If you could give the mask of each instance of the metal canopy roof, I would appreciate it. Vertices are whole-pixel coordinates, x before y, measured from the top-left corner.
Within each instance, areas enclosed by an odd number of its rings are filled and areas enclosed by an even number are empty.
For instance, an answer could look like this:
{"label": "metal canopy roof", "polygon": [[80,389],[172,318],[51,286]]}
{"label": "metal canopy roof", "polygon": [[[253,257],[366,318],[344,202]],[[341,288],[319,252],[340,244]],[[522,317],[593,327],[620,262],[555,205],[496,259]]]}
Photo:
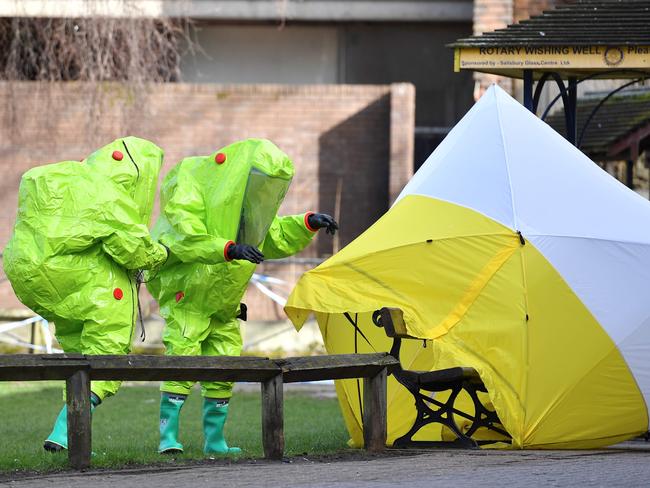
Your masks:
{"label": "metal canopy roof", "polygon": [[574,3],[563,5],[542,14],[498,30],[459,40],[449,46],[455,47],[502,46],[521,46],[554,45],[558,46],[593,45],[619,45],[650,44],[650,0],[580,0]]}
{"label": "metal canopy roof", "polygon": [[608,78],[634,78],[639,76],[629,70],[650,70],[650,0],[572,0],[542,14],[498,30],[459,40],[448,46],[455,48],[455,70],[467,69],[515,77],[523,77],[523,69],[530,69],[538,73],[545,71],[555,71],[564,76],[586,76],[601,72],[607,72]]}

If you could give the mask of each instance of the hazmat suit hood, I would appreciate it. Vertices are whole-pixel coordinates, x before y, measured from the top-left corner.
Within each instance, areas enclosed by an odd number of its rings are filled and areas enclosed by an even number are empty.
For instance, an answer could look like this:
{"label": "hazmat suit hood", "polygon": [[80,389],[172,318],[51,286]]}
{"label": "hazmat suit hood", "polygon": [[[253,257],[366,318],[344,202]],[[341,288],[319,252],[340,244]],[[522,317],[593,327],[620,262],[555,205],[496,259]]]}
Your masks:
{"label": "hazmat suit hood", "polygon": [[162,268],[149,276],[147,287],[160,304],[164,313],[181,303],[184,308],[191,307],[202,313],[206,310],[213,310],[208,315],[218,312],[223,317],[230,317],[237,309],[248,282],[255,269],[255,264],[242,260],[229,261],[226,251],[232,243],[245,244],[257,247],[267,259],[280,259],[297,253],[312,240],[314,233],[306,224],[307,214],[279,217],[278,212],[294,174],[294,166],[288,156],[270,141],[262,139],[246,139],[221,148],[208,155],[185,158],[166,175],[161,188],[161,214],[152,230],[152,236],[170,249],[170,257]]}
{"label": "hazmat suit hood", "polygon": [[134,137],[124,137],[112,142],[92,153],[85,161],[89,168],[105,176],[124,189],[133,199],[137,207],[138,213],[141,219],[139,223],[149,226],[155,200],[159,172],[162,166],[163,150],[150,141]]}
{"label": "hazmat suit hood", "polygon": [[259,247],[264,239],[272,222],[275,217],[286,194],[294,174],[293,164],[286,154],[268,140],[258,139],[250,139],[229,145],[214,155],[215,162],[225,158],[222,164],[224,172],[223,177],[219,179],[217,191],[211,192],[208,206],[218,211],[208,213],[208,219],[215,218],[225,227],[226,235],[233,236],[235,242]]}
{"label": "hazmat suit hood", "polygon": [[[207,228],[216,230],[219,235],[236,242],[260,247],[272,223],[287,192],[294,174],[294,166],[288,156],[270,141],[262,139],[248,139],[231,144],[208,156],[186,158],[185,163],[192,166],[201,164],[201,161],[211,161],[211,164],[219,166],[218,177],[196,173],[196,179],[203,180],[201,184],[209,187],[211,191],[203,191],[202,199],[205,206],[205,216]],[[165,208],[171,196],[176,192],[179,164],[167,176],[161,192],[161,208]]]}

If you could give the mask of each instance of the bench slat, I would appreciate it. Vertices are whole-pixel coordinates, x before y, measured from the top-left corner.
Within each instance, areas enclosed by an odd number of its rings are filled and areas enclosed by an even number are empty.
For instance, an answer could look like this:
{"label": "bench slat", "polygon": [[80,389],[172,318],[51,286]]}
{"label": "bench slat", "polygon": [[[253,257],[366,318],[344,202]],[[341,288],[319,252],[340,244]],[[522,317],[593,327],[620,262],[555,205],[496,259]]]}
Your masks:
{"label": "bench slat", "polygon": [[0,355],[0,381],[43,380],[63,380],[68,378],[81,368],[88,367],[87,361],[83,355],[75,354],[70,355],[66,354],[36,355],[38,354],[15,354],[13,355]]}
{"label": "bench slat", "polygon": [[399,365],[398,361],[387,353],[374,353],[372,354],[355,354],[296,357],[276,360],[277,364],[282,367],[284,383],[335,379],[370,377],[374,376],[386,367],[389,372]]}
{"label": "bench slat", "polygon": [[162,380],[225,381],[263,381],[281,373],[281,368],[267,358],[252,357],[218,356],[200,356],[196,357],[180,356],[158,356],[132,355],[130,356],[88,356],[91,378],[106,380],[130,380],[149,381]]}
{"label": "bench slat", "polygon": [[390,370],[399,363],[387,353],[358,355],[332,355],[292,358],[271,360],[267,358],[217,356],[213,357],[161,356],[132,355],[126,356],[91,356],[58,354],[48,355],[0,355],[0,380],[32,380],[65,379],[84,366],[90,368],[91,378],[95,380],[124,380],[147,381],[165,380],[224,381],[263,381],[275,376],[281,369],[286,383],[330,379],[355,378],[375,376],[385,366]]}
{"label": "bench slat", "polygon": [[400,373],[403,377],[410,378],[411,381],[417,384],[423,389],[433,388],[429,391],[441,391],[449,388],[449,385],[460,381],[468,381],[474,383],[482,383],[479,374],[474,368],[468,367],[455,367],[446,369],[430,371],[419,371],[405,370]]}

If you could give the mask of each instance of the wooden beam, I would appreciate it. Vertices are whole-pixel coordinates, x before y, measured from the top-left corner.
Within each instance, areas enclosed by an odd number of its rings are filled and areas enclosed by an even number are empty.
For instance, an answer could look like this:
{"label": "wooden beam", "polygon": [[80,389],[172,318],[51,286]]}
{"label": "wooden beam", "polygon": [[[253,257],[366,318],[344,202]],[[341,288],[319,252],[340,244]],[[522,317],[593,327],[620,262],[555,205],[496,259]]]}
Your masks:
{"label": "wooden beam", "polygon": [[166,380],[179,381],[250,381],[257,382],[266,380],[278,374],[282,370],[275,363],[267,358],[230,356],[170,356],[131,355],[127,356],[87,356],[91,370],[91,379],[96,380],[127,380],[150,381]]}
{"label": "wooden beam", "polygon": [[379,373],[372,377],[368,378],[364,378],[363,399],[363,431],[365,448],[369,451],[377,452],[385,449],[387,434],[387,368],[383,368]]}
{"label": "wooden beam", "polygon": [[277,374],[282,370],[274,362],[266,358],[253,357],[203,356],[198,357],[180,356],[156,356],[134,355],[123,356],[109,355],[105,356],[56,354],[48,355],[20,354],[22,355],[0,355],[0,380],[33,380],[66,379],[81,368],[89,368],[92,380],[126,380],[149,381],[167,380],[222,381],[262,381]]}
{"label": "wooden beam", "polygon": [[374,376],[385,367],[391,370],[399,365],[398,361],[387,353],[374,353],[372,354],[352,354],[330,355],[287,358],[275,361],[282,369],[285,383],[331,379],[357,378]]}
{"label": "wooden beam", "polygon": [[262,432],[264,453],[266,458],[275,460],[282,459],[284,451],[283,408],[283,382],[282,373],[275,376],[261,383],[262,397]]}
{"label": "wooden beam", "polygon": [[82,470],[90,467],[91,451],[91,416],[90,393],[90,377],[87,369],[80,369],[69,378],[66,382],[67,406],[68,452],[70,465],[75,469]]}
{"label": "wooden beam", "polygon": [[[639,150],[639,146],[642,141],[650,135],[650,123],[648,123],[620,139],[609,147],[607,155],[611,157],[627,153],[630,159],[636,160],[638,158]],[[619,159],[628,159],[628,157],[622,157]]]}
{"label": "wooden beam", "polygon": [[13,355],[0,355],[0,381],[41,380],[64,380],[68,378],[80,368],[88,368],[88,363],[83,355],[75,354],[53,354],[49,355],[23,354],[17,354]]}
{"label": "wooden beam", "polygon": [[270,360],[266,358],[217,356],[209,357],[130,355],[126,356],[38,355],[29,354],[19,355],[0,355],[0,380],[21,380],[66,379],[80,368],[90,368],[90,375],[92,380],[127,380],[150,381],[166,380],[223,381],[264,381],[283,371],[285,382],[309,381],[372,376],[385,366],[391,369],[400,363],[386,353],[369,354],[329,355]]}

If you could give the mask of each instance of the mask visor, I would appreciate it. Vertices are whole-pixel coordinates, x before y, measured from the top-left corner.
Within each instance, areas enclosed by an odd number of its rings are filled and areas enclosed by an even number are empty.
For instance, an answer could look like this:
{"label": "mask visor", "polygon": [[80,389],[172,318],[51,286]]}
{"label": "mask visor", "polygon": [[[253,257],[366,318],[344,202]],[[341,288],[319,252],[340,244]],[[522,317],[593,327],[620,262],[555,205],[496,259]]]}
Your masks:
{"label": "mask visor", "polygon": [[259,248],[263,242],[285,196],[292,179],[284,179],[270,176],[252,167],[247,183],[242,204],[242,209],[237,239],[237,243],[250,245]]}

